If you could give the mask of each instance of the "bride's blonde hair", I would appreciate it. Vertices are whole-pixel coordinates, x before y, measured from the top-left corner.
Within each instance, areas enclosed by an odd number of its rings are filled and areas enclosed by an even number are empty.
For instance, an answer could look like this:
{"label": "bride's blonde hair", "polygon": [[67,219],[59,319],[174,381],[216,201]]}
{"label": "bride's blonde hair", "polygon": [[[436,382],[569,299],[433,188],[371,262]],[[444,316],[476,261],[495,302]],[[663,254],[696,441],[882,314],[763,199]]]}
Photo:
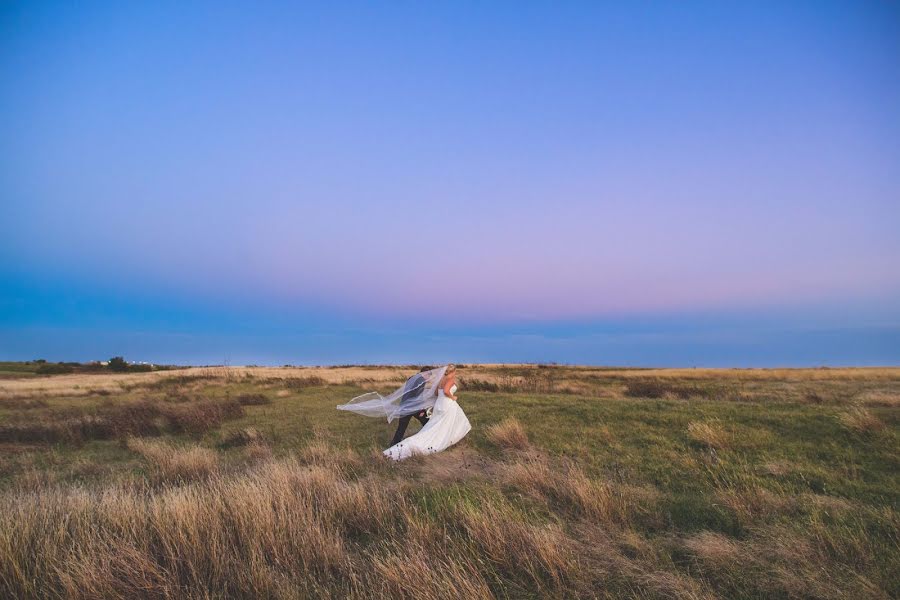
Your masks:
{"label": "bride's blonde hair", "polygon": [[456,365],[452,364],[448,364],[447,368],[446,369],[445,374],[449,374],[456,371],[457,369]]}

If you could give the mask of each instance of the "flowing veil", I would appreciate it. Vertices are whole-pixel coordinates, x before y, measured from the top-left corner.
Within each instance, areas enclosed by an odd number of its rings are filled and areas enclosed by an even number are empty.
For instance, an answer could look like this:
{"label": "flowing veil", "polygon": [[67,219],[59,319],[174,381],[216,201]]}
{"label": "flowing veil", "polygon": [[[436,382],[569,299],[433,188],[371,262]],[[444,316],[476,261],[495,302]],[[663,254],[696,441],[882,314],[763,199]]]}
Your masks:
{"label": "flowing veil", "polygon": [[369,392],[354,398],[347,403],[337,406],[337,410],[344,410],[370,417],[384,417],[389,422],[398,417],[418,412],[433,407],[438,396],[439,386],[448,366],[421,372],[409,378],[405,384],[387,396],[383,396],[376,392]]}

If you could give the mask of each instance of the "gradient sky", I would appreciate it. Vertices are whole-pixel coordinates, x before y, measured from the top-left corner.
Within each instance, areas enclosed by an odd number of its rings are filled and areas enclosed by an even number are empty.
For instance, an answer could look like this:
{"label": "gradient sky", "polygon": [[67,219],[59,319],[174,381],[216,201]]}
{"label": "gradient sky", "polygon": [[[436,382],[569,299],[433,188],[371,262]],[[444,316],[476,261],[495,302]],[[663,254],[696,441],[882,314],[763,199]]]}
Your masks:
{"label": "gradient sky", "polygon": [[88,360],[122,353],[135,361],[243,364],[469,361],[551,361],[600,364],[745,366],[900,363],[900,7],[892,2],[719,2],[175,3],[3,3],[0,18],[0,359]]}

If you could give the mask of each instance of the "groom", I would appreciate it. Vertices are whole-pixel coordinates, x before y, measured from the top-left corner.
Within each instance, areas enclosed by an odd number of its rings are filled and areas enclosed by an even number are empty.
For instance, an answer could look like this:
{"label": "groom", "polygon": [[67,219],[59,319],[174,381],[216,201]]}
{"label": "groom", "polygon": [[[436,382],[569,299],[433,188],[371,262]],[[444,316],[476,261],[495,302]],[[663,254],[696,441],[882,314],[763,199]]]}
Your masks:
{"label": "groom", "polygon": [[[425,410],[419,410],[413,409],[408,413],[408,405],[423,393],[426,383],[424,378],[420,373],[429,370],[428,368],[423,368],[420,372],[408,379],[404,386],[404,391],[401,397],[399,405],[400,411],[400,416],[396,432],[390,443],[390,447],[396,444],[402,440],[410,421],[413,416],[424,426],[428,421]],[[407,411],[403,411],[405,403],[407,406]]]}

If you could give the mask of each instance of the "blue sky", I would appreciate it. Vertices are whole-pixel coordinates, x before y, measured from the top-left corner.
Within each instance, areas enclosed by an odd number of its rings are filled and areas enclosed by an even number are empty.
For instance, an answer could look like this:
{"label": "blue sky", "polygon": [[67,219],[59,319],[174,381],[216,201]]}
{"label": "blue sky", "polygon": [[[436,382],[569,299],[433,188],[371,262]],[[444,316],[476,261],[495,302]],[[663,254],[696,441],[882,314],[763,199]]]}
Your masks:
{"label": "blue sky", "polygon": [[469,361],[550,361],[597,364],[746,366],[899,363],[900,343],[900,8],[881,2],[502,3],[155,3],[144,6],[86,2],[5,4],[0,16],[0,359],[84,360],[122,354],[140,361],[242,364]]}

